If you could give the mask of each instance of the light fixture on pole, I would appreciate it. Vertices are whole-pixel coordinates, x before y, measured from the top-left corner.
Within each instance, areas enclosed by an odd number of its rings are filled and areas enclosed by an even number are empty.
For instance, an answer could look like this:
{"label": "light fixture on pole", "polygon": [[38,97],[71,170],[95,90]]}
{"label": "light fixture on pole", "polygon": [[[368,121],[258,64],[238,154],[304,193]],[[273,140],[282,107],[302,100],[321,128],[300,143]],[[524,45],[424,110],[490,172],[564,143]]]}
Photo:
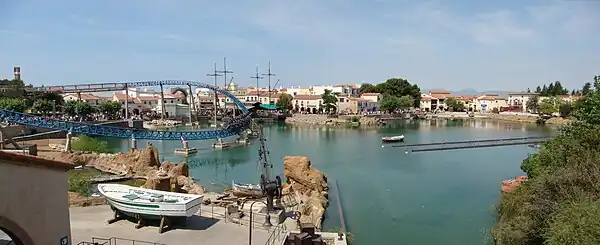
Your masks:
{"label": "light fixture on pole", "polygon": [[[255,203],[261,203],[265,205],[265,208],[267,204],[265,202],[261,201],[255,201],[251,203],[250,208],[249,227],[249,235],[248,244],[251,245],[252,243],[252,237],[253,219],[253,210],[252,208]],[[263,222],[263,227],[268,229],[268,228],[272,227],[272,225],[270,221],[271,216],[270,218],[269,210],[268,209],[264,209],[266,210],[266,214],[264,224]]]}

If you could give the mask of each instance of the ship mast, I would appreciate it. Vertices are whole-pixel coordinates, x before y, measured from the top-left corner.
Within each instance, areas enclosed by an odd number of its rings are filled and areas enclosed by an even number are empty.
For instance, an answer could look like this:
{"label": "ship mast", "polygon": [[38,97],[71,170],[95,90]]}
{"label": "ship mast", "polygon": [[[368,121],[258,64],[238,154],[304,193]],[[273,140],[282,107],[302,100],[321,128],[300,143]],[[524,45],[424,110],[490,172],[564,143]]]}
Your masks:
{"label": "ship mast", "polygon": [[258,124],[260,145],[259,148],[259,163],[262,169],[261,179],[260,183],[263,193],[267,198],[267,211],[273,211],[274,209],[273,202],[274,198],[281,198],[282,188],[281,178],[277,175],[274,180],[271,179],[269,170],[274,166],[268,162],[268,158],[269,152],[266,147],[266,139],[264,133],[262,124]]}

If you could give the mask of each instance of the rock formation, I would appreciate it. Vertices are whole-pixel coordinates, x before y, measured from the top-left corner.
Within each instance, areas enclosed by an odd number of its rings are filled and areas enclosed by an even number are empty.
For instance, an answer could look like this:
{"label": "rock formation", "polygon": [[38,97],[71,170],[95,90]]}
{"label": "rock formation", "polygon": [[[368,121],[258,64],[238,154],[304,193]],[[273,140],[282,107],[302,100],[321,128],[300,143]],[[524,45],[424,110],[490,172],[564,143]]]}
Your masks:
{"label": "rock formation", "polygon": [[519,176],[513,179],[510,179],[502,181],[501,191],[504,193],[510,193],[516,190],[519,185],[524,182],[528,180],[528,177],[526,176]]}
{"label": "rock formation", "polygon": [[328,205],[328,188],[327,179],[323,173],[316,169],[311,167],[311,162],[307,157],[301,156],[286,156],[284,159],[284,175],[287,179],[287,183],[284,184],[283,191],[283,195],[289,195],[295,198],[294,203],[298,205],[297,210],[300,214],[300,223],[312,223],[318,229],[320,229],[324,213]]}
{"label": "rock formation", "polygon": [[187,164],[175,164],[166,162],[161,165],[159,161],[159,155],[157,149],[149,145],[146,148],[126,153],[110,154],[92,154],[70,153],[63,153],[53,159],[65,162],[92,167],[101,171],[117,175],[146,178],[147,180],[143,187],[146,188],[167,191],[171,191],[173,185],[175,191],[193,194],[202,194],[205,190],[203,186],[194,182],[189,176],[189,170]]}

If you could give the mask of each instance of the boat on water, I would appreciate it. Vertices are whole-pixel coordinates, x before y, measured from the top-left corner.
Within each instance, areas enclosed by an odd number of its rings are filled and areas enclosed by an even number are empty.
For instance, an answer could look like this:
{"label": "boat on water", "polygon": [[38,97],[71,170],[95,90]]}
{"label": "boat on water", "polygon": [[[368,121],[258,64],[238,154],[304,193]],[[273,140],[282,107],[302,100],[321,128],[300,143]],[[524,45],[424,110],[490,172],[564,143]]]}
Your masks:
{"label": "boat on water", "polygon": [[124,214],[133,216],[142,215],[148,219],[159,219],[164,216],[175,217],[189,217],[197,213],[200,208],[203,197],[202,195],[198,195],[161,191],[146,189],[119,184],[99,184],[98,189],[101,195],[105,197],[112,208],[117,210]]}
{"label": "boat on water", "polygon": [[192,147],[190,148],[178,148],[174,150],[174,152],[175,154],[190,155],[198,153],[198,150],[196,148]]}
{"label": "boat on water", "polygon": [[234,181],[232,181],[232,190],[234,195],[240,197],[258,197],[263,196],[263,192],[261,186],[256,184],[243,184],[237,183]]}
{"label": "boat on water", "polygon": [[382,137],[382,142],[387,143],[399,142],[403,142],[404,140],[404,135],[400,135],[398,136],[390,136]]}
{"label": "boat on water", "polygon": [[218,149],[223,149],[228,148],[232,145],[231,144],[227,142],[223,142],[222,139],[219,138],[217,142],[215,143],[213,143],[212,147]]}

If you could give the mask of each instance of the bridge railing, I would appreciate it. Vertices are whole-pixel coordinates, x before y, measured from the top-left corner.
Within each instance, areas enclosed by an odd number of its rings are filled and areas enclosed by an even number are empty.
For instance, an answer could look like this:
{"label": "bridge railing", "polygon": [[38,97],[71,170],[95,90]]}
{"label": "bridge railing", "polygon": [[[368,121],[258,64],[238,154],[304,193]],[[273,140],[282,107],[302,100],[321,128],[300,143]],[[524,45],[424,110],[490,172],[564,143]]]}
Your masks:
{"label": "bridge railing", "polygon": [[78,245],[167,245],[165,244],[145,241],[129,239],[115,237],[107,238],[92,237],[91,242],[84,241],[77,244]]}

